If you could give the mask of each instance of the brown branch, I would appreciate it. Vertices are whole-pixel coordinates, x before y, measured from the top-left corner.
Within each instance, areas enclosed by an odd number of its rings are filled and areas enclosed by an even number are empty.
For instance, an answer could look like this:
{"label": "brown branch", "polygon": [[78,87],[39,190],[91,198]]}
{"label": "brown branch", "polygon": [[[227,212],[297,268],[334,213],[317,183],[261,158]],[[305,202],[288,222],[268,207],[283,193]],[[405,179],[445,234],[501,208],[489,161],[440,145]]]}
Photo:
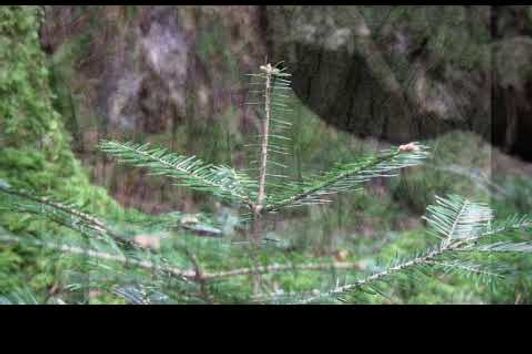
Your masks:
{"label": "brown branch", "polygon": [[331,263],[320,263],[297,265],[277,264],[265,266],[261,266],[252,268],[242,268],[230,270],[203,274],[203,278],[207,280],[214,280],[237,276],[253,275],[258,273],[261,274],[276,273],[288,271],[313,271],[336,270],[347,270],[351,269],[356,270],[360,270],[364,268],[359,262],[333,262]]}
{"label": "brown branch", "polygon": [[194,270],[194,276],[193,280],[199,283],[200,289],[200,297],[205,299],[209,303],[214,303],[214,299],[209,294],[206,282],[206,278],[204,277],[204,273],[198,259],[197,259],[196,255],[188,250],[185,251],[193,264]]}
{"label": "brown branch", "polygon": [[[49,242],[45,242],[32,240],[31,243],[53,249],[68,253],[83,255],[107,261],[113,261],[128,265],[136,266],[147,270],[163,272],[170,276],[180,278],[186,281],[190,281],[199,283],[200,287],[201,296],[210,302],[213,302],[213,298],[209,295],[206,287],[208,282],[241,276],[254,276],[264,274],[270,274],[291,271],[297,272],[304,271],[350,270],[364,270],[363,264],[359,262],[337,262],[305,264],[296,265],[292,264],[276,264],[264,266],[239,268],[225,271],[211,272],[202,270],[196,256],[189,253],[189,257],[193,264],[193,269],[182,269],[170,266],[160,265],[147,260],[132,259],[125,256],[90,250],[75,246],[59,245]],[[0,241],[10,243],[18,243],[24,241],[17,237],[6,235],[0,235]]]}
{"label": "brown branch", "polygon": [[[75,246],[59,245],[50,242],[34,241],[30,241],[34,244],[61,251],[74,254],[83,254],[94,258],[118,262],[127,265],[131,265],[150,270],[157,270],[165,272],[169,275],[181,278],[190,281],[212,281],[239,276],[285,272],[288,271],[313,271],[336,270],[361,270],[365,267],[359,262],[343,262],[317,263],[297,265],[291,264],[276,264],[264,266],[239,268],[226,271],[210,272],[204,271],[200,268],[196,257],[192,255],[190,257],[194,265],[193,269],[182,269],[175,267],[158,265],[150,261],[132,259],[125,256],[90,250]],[[4,242],[17,243],[22,242],[21,238],[5,235],[0,235],[0,241]]]}
{"label": "brown branch", "polygon": [[269,142],[269,132],[271,116],[271,93],[273,69],[270,63],[264,66],[261,66],[261,70],[265,73],[265,82],[264,103],[265,115],[261,123],[261,141],[259,181],[259,187],[256,205],[255,208],[255,217],[259,216],[263,207],[264,200],[266,196],[265,191],[265,187],[267,170],[267,166]]}
{"label": "brown branch", "polygon": [[150,261],[144,260],[140,260],[129,258],[123,255],[109,253],[86,249],[77,246],[59,245],[49,242],[22,240],[18,237],[6,235],[0,235],[0,241],[10,243],[29,242],[36,245],[72,254],[86,255],[98,259],[112,261],[121,263],[125,265],[131,265],[150,270],[157,270],[162,271],[170,275],[188,280],[194,280],[196,277],[196,270],[185,270],[173,267],[157,265]]}

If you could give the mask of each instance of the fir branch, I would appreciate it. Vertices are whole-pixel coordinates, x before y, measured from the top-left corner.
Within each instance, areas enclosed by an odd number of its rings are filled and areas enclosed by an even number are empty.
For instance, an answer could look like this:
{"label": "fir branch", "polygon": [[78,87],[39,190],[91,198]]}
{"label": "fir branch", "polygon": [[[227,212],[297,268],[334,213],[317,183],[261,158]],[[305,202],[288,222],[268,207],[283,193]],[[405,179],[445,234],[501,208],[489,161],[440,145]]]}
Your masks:
{"label": "fir branch", "polygon": [[301,301],[303,303],[310,303],[322,297],[338,295],[348,291],[361,288],[375,282],[379,281],[399,272],[407,270],[417,266],[429,264],[439,257],[445,252],[452,250],[453,248],[448,247],[446,248],[437,248],[429,251],[419,256],[385,269],[385,270],[375,273],[365,278],[356,281],[352,283],[341,286],[338,286],[328,292],[307,298]]}
{"label": "fir branch", "polygon": [[133,241],[125,237],[114,232],[99,219],[91,215],[81,211],[70,205],[54,201],[48,197],[43,197],[28,193],[24,191],[14,189],[4,184],[0,184],[0,191],[15,198],[10,201],[9,207],[21,212],[42,216],[58,224],[80,233],[86,237],[95,236],[104,240],[110,238],[124,246],[137,248],[137,246]]}
{"label": "fir branch", "polygon": [[4,296],[0,296],[0,305],[39,305],[36,294],[29,288],[29,287],[25,286],[9,294]]}
{"label": "fir branch", "polygon": [[300,264],[273,264],[264,266],[239,268],[223,271],[209,271],[201,268],[196,257],[189,252],[189,256],[193,264],[192,268],[186,269],[158,264],[146,259],[135,258],[121,254],[117,254],[71,245],[60,244],[27,238],[26,239],[8,234],[4,232],[4,234],[0,234],[0,241],[6,243],[11,243],[16,244],[21,243],[45,248],[75,255],[83,255],[100,260],[116,262],[128,266],[134,266],[148,270],[161,272],[169,276],[178,278],[188,281],[200,282],[217,281],[222,279],[259,274],[270,274],[291,271],[297,272],[306,271],[349,270],[359,270],[364,268],[361,262],[340,262]]}
{"label": "fir branch", "polygon": [[171,153],[163,148],[150,148],[149,144],[137,144],[129,142],[122,143],[113,141],[103,141],[100,145],[101,150],[116,157],[121,161],[135,166],[148,168],[152,174],[175,178],[181,181],[177,185],[212,194],[226,200],[241,202],[249,208],[253,207],[251,188],[255,183],[244,174],[225,166],[218,166],[205,163],[194,156],[188,157]]}
{"label": "fir branch", "polygon": [[494,270],[488,269],[483,265],[481,264],[463,261],[464,260],[455,260],[451,261],[442,261],[427,263],[430,265],[434,266],[434,267],[443,269],[447,273],[455,273],[461,276],[463,273],[468,274],[482,278],[492,279],[493,278],[500,279],[504,277],[502,274]]}
{"label": "fir branch", "polygon": [[473,248],[475,251],[486,252],[515,252],[528,253],[532,252],[532,242],[496,242],[496,243],[485,245],[481,245]]}
{"label": "fir branch", "polygon": [[260,274],[267,274],[291,271],[316,271],[339,270],[359,270],[363,268],[362,264],[359,262],[333,262],[329,263],[294,264],[275,264],[250,268],[240,268],[226,271],[214,272],[208,272],[203,274],[203,278],[207,280],[217,280],[230,277],[251,275],[259,273]]}
{"label": "fir branch", "polygon": [[429,206],[427,209],[427,215],[423,217],[434,231],[436,235],[443,240],[445,245],[457,239],[470,238],[477,237],[486,233],[491,221],[493,220],[493,215],[492,211],[487,205],[478,203],[472,203],[466,199],[456,195],[451,195],[446,198],[436,197],[436,205]]}
{"label": "fir branch", "polygon": [[[529,242],[511,243],[493,243],[486,245],[477,245],[476,241],[480,238],[500,234],[530,225],[529,220],[523,217],[512,217],[498,224],[496,228],[490,227],[491,217],[491,210],[487,210],[485,205],[471,202],[456,196],[451,196],[447,198],[438,198],[438,204],[429,208],[426,218],[432,228],[438,231],[444,236],[438,247],[431,249],[404,261],[398,261],[382,270],[354,282],[340,286],[338,284],[334,289],[303,300],[303,303],[309,303],[325,296],[332,296],[368,286],[372,287],[374,283],[385,280],[395,274],[418,268],[428,267],[450,269],[480,276],[493,276],[491,272],[477,265],[472,265],[454,257],[464,251],[530,252],[532,248]],[[204,290],[204,295],[208,297],[206,293],[206,283],[233,277],[272,273],[288,271],[317,271],[347,269],[364,270],[360,263],[342,262],[307,264],[276,264],[212,272],[200,268],[197,260],[193,258],[193,269],[182,269],[145,259],[139,254],[134,258],[121,254],[115,254],[69,245],[60,245],[48,242],[34,241],[34,245],[39,245],[57,250],[61,252],[86,255],[92,258],[120,263],[163,273],[171,277],[176,277],[182,280],[199,283]],[[14,238],[10,236],[0,236],[0,240],[6,242],[21,242],[20,238]]]}
{"label": "fir branch", "polygon": [[283,72],[283,70],[269,64],[259,67],[262,73],[258,76],[264,79],[264,115],[261,119],[260,152],[259,167],[259,181],[257,199],[254,211],[255,217],[259,216],[263,210],[266,198],[267,177],[277,177],[280,175],[268,174],[268,163],[270,163],[270,153],[281,154],[287,154],[286,150],[281,146],[272,143],[272,139],[275,140],[286,141],[290,139],[272,131],[272,122],[278,122],[280,119],[273,119],[273,115],[274,107],[280,108],[284,105],[279,101],[287,95],[279,94],[279,90],[286,87],[290,82],[286,79],[292,75]]}
{"label": "fir branch", "polygon": [[513,233],[519,231],[530,229],[532,226],[532,220],[529,216],[525,215],[513,215],[501,221],[496,220],[490,223],[488,228],[480,235],[476,239],[486,238],[490,236],[499,235],[504,235]]}
{"label": "fir branch", "polygon": [[254,211],[257,217],[259,215],[264,203],[265,195],[265,187],[269,145],[269,134],[271,115],[271,102],[272,68],[271,64],[267,64],[266,66],[261,66],[261,69],[265,74],[264,110],[265,114],[261,122],[261,133],[260,152],[259,183],[257,199]]}
{"label": "fir branch", "polygon": [[101,232],[109,232],[106,226],[101,221],[94,217],[88,214],[84,213],[69,206],[63,203],[52,201],[50,198],[42,197],[19,190],[13,189],[4,185],[0,185],[0,191],[8,194],[30,200],[40,204],[45,205],[72,215],[81,219],[85,221],[93,227],[96,231]]}
{"label": "fir branch", "polygon": [[440,234],[441,242],[437,247],[405,261],[387,267],[383,270],[349,284],[338,286],[324,294],[317,295],[303,300],[303,303],[309,303],[321,297],[337,295],[348,291],[357,289],[385,279],[397,273],[425,266],[448,264],[469,273],[484,275],[494,275],[489,271],[476,266],[471,266],[458,259],[451,263],[441,262],[441,258],[445,256],[453,257],[461,252],[479,250],[483,251],[530,252],[532,246],[528,242],[514,243],[494,243],[487,245],[477,246],[476,241],[489,236],[500,235],[531,224],[526,217],[512,217],[498,225],[495,229],[491,227],[492,216],[492,210],[483,203],[475,203],[455,195],[451,195],[446,198],[437,197],[437,205],[427,207],[428,212],[425,218],[433,229]]}
{"label": "fir branch", "polygon": [[37,240],[22,239],[11,235],[3,234],[5,235],[0,235],[0,241],[7,243],[23,243],[46,248],[70,254],[87,256],[99,260],[117,262],[126,266],[130,265],[149,270],[159,271],[173,277],[177,277],[188,281],[196,279],[197,273],[193,270],[185,270],[175,267],[163,266],[148,260],[135,259],[121,254],[113,254],[108,252],[104,252],[71,245],[59,244]]}
{"label": "fir branch", "polygon": [[271,203],[267,205],[265,209],[270,212],[276,211],[283,208],[304,205],[317,204],[321,204],[329,202],[328,196],[344,191],[355,189],[365,182],[377,177],[388,177],[395,176],[394,172],[399,169],[420,164],[428,155],[427,151],[427,147],[414,143],[401,146],[394,150],[385,151],[378,155],[367,156],[355,162],[338,166],[336,168],[320,177],[309,178],[304,184],[294,184],[291,191],[299,191],[292,195],[279,198],[271,198]]}

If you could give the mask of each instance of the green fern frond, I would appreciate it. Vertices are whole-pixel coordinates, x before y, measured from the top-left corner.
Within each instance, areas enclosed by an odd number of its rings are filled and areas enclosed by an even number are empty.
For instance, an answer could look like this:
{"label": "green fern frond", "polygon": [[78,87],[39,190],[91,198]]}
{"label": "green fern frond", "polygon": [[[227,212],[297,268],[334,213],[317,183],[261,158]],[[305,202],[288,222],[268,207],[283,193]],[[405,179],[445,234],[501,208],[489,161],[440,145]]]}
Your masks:
{"label": "green fern frond", "polygon": [[244,174],[225,166],[218,166],[205,163],[194,156],[188,157],[171,153],[163,148],[151,148],[149,144],[137,144],[130,142],[123,143],[112,141],[103,141],[100,145],[101,150],[114,156],[122,162],[149,169],[152,174],[178,179],[177,185],[212,194],[225,200],[233,202],[239,202],[251,207],[256,182]]}

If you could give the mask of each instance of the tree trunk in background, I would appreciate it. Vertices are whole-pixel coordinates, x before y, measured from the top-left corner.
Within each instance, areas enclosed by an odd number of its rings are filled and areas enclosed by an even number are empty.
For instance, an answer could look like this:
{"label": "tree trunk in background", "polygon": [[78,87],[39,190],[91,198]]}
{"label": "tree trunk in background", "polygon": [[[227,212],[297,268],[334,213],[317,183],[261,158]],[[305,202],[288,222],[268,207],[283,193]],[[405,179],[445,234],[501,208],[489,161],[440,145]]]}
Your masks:
{"label": "tree trunk in background", "polygon": [[[205,159],[238,165],[238,158],[231,162],[225,141],[231,140],[240,143],[242,132],[253,130],[257,121],[254,112],[244,106],[248,88],[243,74],[255,71],[267,55],[262,29],[266,25],[263,8],[247,6],[227,7],[122,6],[102,7],[60,6],[47,8],[46,22],[41,32],[41,43],[50,56],[57,83],[66,87],[75,98],[79,123],[68,125],[81,127],[80,140],[77,150],[86,164],[93,166],[93,178],[99,184],[106,185],[124,205],[143,205],[144,211],[157,212],[178,208],[185,211],[194,205],[189,193],[176,195],[175,188],[166,188],[164,181],[146,181],[143,171],[123,170],[95,153],[97,141],[105,137],[124,139],[149,140]],[[57,104],[67,119],[73,119],[67,97],[58,96]],[[212,134],[212,144],[202,146],[196,135]],[[144,200],[140,204],[136,198]]]}
{"label": "tree trunk in background", "polygon": [[532,160],[532,154],[526,136],[531,133],[532,122],[529,104],[532,60],[530,7],[508,6],[492,9],[487,6],[429,6],[425,7],[391,6],[366,7],[348,6],[301,7],[294,6],[275,7],[268,7],[275,59],[288,59],[288,64],[294,71],[294,88],[299,97],[330,124],[361,136],[373,136],[396,143],[435,136],[453,129],[471,130],[511,152]]}
{"label": "tree trunk in background", "polygon": [[[266,54],[261,28],[257,24],[263,22],[259,7],[216,7],[132,6],[90,7],[86,9],[70,6],[61,6],[48,8],[47,18],[41,37],[42,44],[54,56],[56,65],[77,65],[69,80],[75,93],[84,95],[83,106],[87,109],[94,105],[94,112],[87,112],[100,116],[112,130],[136,130],[154,134],[171,130],[173,119],[211,119],[236,102],[243,93],[242,74],[253,71],[263,61]],[[70,57],[60,52],[69,50],[68,45],[77,47]]]}
{"label": "tree trunk in background", "polygon": [[[81,7],[68,6],[48,8],[42,35],[43,46],[63,65],[73,55],[58,55],[72,39],[78,39],[77,50],[83,56],[74,60],[77,67],[70,81],[75,94],[83,95],[82,112],[102,118],[101,130],[133,130],[154,134],[169,131],[183,120],[212,119],[246,96],[241,74],[252,71],[270,55],[271,61],[284,60],[293,72],[294,88],[299,97],[323,119],[337,127],[362,136],[371,136],[397,143],[434,136],[452,129],[472,130],[509,151],[528,157],[531,152],[522,141],[531,129],[528,100],[532,52],[530,6],[444,6],[411,7],[395,6],[340,6],[148,7]],[[507,107],[508,94],[515,100],[513,108]],[[244,121],[249,112],[243,112],[239,118]],[[492,107],[492,95],[495,105],[508,108]]]}
{"label": "tree trunk in background", "polygon": [[[58,97],[54,102],[75,137],[74,149],[91,169],[94,182],[105,186],[125,205],[140,205],[149,212],[177,209],[188,211],[194,204],[193,195],[177,192],[163,181],[145,178],[145,172],[117,167],[95,151],[96,142],[105,137],[150,141],[215,162],[242,166],[243,137],[254,134],[258,129],[255,113],[243,104],[248,96],[245,73],[254,72],[266,59],[274,63],[283,59],[293,75],[293,89],[301,100],[323,120],[338,128],[362,137],[373,137],[395,143],[434,137],[454,129],[473,131],[509,152],[531,160],[532,108],[528,103],[532,98],[532,34],[531,6],[428,6],[424,7],[394,6],[118,6],[46,6],[45,22],[41,31],[41,44],[49,55],[53,88]],[[211,137],[207,147],[205,140],[194,138],[201,135]]]}

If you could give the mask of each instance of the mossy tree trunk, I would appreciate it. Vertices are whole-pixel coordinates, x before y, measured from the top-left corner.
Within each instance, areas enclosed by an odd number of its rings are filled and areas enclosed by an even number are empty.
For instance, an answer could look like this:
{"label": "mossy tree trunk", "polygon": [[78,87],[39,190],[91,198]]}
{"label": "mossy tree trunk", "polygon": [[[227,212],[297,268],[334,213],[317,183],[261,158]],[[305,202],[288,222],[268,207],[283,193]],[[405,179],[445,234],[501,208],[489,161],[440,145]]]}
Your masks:
{"label": "mossy tree trunk", "polygon": [[105,199],[106,195],[103,191],[93,187],[70,147],[71,138],[66,129],[59,113],[54,110],[52,103],[53,95],[49,86],[49,75],[45,55],[41,49],[38,34],[41,15],[40,8],[33,6],[2,6],[0,10],[0,98],[0,172],[0,178],[17,188],[31,189],[39,193],[53,193],[65,198],[73,198],[85,202],[89,194],[98,193],[101,199]]}
{"label": "mossy tree trunk", "polygon": [[[58,112],[52,106],[53,94],[50,89],[46,58],[40,46],[38,33],[40,18],[40,8],[33,6],[0,6],[0,181],[18,189],[24,189],[37,194],[50,195],[58,199],[75,203],[96,214],[121,211],[117,203],[101,188],[93,186],[70,147],[71,139]],[[17,289],[29,287],[40,292],[47,299],[60,287],[61,262],[40,251],[24,251],[12,246],[0,246],[0,295],[6,295]],[[64,236],[66,231],[45,220],[29,220],[22,214],[13,212],[2,204],[7,195],[0,193],[0,231],[5,230],[24,235],[54,234],[57,238]],[[81,272],[81,276],[89,284],[89,273]],[[86,301],[83,295],[78,301]]]}

